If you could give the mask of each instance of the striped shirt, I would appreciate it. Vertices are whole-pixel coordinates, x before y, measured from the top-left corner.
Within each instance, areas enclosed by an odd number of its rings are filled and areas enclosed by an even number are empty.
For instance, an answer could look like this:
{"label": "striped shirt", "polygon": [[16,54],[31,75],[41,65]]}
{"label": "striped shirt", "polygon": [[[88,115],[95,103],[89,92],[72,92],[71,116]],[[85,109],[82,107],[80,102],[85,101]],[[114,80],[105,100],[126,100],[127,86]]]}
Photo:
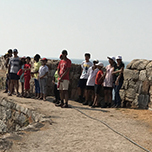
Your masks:
{"label": "striped shirt", "polygon": [[13,56],[12,59],[11,57],[9,62],[10,66],[10,73],[14,73],[17,74],[18,70],[19,72],[20,66],[20,61],[19,57],[14,58]]}

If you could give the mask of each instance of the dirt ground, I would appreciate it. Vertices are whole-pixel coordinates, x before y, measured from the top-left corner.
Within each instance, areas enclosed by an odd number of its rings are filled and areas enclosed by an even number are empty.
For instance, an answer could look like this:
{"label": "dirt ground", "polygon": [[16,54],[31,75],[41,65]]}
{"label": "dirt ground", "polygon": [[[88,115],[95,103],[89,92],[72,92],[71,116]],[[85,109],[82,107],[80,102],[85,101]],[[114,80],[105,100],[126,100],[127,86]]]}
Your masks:
{"label": "dirt ground", "polygon": [[[46,123],[39,131],[25,131],[19,136],[21,137],[13,141],[13,147],[7,152],[143,152],[143,150],[136,146],[131,143],[119,135],[110,130],[106,126],[99,122],[91,119],[83,115],[79,112],[73,108],[63,109],[55,106],[52,102],[53,98],[48,96],[48,101],[45,102],[43,101],[31,99],[17,98],[13,96],[8,98],[15,100],[22,105],[35,110],[46,115],[51,117],[53,124]],[[99,108],[93,109],[87,106],[83,106],[79,103],[73,101],[69,101],[70,105],[81,110],[90,116],[101,120],[105,122],[117,131],[125,135],[133,140],[142,146],[152,151],[152,128],[151,124],[152,120],[152,111],[144,110],[122,109],[113,109],[111,108],[107,109],[103,109]],[[1,96],[8,96],[5,94],[1,94]]]}

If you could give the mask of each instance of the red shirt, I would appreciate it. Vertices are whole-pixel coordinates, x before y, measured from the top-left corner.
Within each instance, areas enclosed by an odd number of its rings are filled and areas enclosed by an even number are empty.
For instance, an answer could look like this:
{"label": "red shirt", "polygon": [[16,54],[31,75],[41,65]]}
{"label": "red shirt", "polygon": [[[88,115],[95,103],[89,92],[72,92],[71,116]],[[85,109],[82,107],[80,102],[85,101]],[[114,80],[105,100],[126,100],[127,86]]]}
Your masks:
{"label": "red shirt", "polygon": [[99,85],[103,83],[103,81],[98,82],[98,81],[103,75],[103,71],[101,70],[100,69],[97,73],[95,81],[96,86],[97,85]]}
{"label": "red shirt", "polygon": [[[30,76],[31,72],[31,70],[25,70],[24,75],[25,76]],[[24,67],[24,69],[28,69],[31,68],[31,64],[25,64]]]}
{"label": "red shirt", "polygon": [[[60,61],[58,66],[59,72],[59,73],[60,78],[67,69],[68,68],[72,67],[71,66],[71,60],[70,60],[67,58],[66,60],[62,60]],[[69,80],[69,70],[64,77],[61,79],[65,80]]]}

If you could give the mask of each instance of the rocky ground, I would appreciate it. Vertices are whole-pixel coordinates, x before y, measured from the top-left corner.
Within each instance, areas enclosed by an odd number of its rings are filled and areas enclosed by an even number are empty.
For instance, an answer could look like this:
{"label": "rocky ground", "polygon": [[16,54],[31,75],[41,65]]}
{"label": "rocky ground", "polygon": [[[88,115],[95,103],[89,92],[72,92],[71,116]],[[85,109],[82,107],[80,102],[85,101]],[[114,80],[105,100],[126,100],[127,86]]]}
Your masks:
{"label": "rocky ground", "polygon": [[[122,137],[118,135],[109,129],[101,123],[95,120],[90,119],[76,110],[71,108],[65,109],[60,108],[55,106],[52,102],[52,97],[48,97],[48,101],[47,102],[31,99],[17,98],[14,96],[9,98],[22,105],[34,110],[47,116],[51,118],[53,122],[52,125],[46,122],[37,124],[34,129],[28,129],[23,131],[1,135],[1,139],[0,143],[3,143],[3,146],[9,145],[9,149],[4,151],[11,152],[74,152],[85,152],[83,151],[92,152],[142,152],[143,150],[134,145]],[[152,111],[144,110],[122,109],[102,109],[100,108],[92,109],[87,106],[83,106],[80,104],[70,100],[70,105],[79,109],[89,115],[95,118],[102,120],[108,124],[113,128],[118,131],[135,141],[139,144],[152,151],[152,122]],[[5,97],[8,95],[0,93],[2,94],[0,95]]]}

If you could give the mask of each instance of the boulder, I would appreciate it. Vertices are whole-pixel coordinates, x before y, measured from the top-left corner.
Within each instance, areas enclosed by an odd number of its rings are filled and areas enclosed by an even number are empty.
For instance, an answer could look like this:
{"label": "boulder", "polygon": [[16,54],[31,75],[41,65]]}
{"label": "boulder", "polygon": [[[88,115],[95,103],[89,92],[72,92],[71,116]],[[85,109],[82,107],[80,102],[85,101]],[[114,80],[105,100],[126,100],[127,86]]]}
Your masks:
{"label": "boulder", "polygon": [[126,92],[125,101],[133,102],[134,98],[135,100],[136,93],[135,89],[131,88],[127,89]]}
{"label": "boulder", "polygon": [[149,95],[142,95],[142,94],[138,96],[138,104],[140,109],[147,109],[148,107],[149,99],[150,101]]}
{"label": "boulder", "polygon": [[135,59],[131,61],[126,67],[127,69],[131,69],[132,65],[137,61],[140,59]]}
{"label": "boulder", "polygon": [[145,80],[142,85],[142,92],[141,93],[145,95],[147,95],[149,92],[149,88],[150,86],[149,81]]}
{"label": "boulder", "polygon": [[139,75],[139,79],[140,81],[144,81],[147,80],[147,71],[145,70],[141,70]]}
{"label": "boulder", "polygon": [[150,61],[143,59],[139,59],[141,60],[137,60],[132,64],[131,69],[144,70],[145,69],[147,65]]}
{"label": "boulder", "polygon": [[147,64],[146,69],[152,68],[152,61],[148,61],[150,62]]}
{"label": "boulder", "polygon": [[124,80],[134,80],[134,81],[138,80],[139,76],[139,71],[135,70],[125,69],[124,72]]}

